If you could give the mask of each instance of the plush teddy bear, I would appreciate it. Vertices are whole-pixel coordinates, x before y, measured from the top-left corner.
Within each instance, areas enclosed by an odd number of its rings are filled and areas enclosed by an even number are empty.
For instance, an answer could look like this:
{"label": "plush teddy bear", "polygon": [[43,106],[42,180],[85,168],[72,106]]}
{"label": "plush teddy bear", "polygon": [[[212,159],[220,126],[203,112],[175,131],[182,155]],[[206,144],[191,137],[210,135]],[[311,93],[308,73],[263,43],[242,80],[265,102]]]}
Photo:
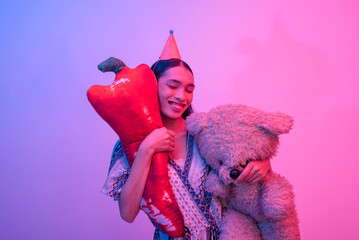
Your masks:
{"label": "plush teddy bear", "polygon": [[276,240],[285,239],[289,240],[300,239],[297,214],[295,208],[292,186],[285,178],[271,171],[266,176],[262,181],[252,184],[237,180],[241,172],[250,161],[268,159],[272,158],[276,153],[279,142],[278,135],[288,133],[293,124],[293,119],[288,115],[281,113],[268,113],[251,107],[240,105],[226,105],[217,107],[206,113],[193,113],[186,120],[186,128],[189,133],[195,136],[197,146],[200,153],[211,168],[210,172],[205,183],[205,189],[221,199],[227,207],[223,214],[219,237],[224,240],[233,239],[241,239],[250,240],[255,239]]}

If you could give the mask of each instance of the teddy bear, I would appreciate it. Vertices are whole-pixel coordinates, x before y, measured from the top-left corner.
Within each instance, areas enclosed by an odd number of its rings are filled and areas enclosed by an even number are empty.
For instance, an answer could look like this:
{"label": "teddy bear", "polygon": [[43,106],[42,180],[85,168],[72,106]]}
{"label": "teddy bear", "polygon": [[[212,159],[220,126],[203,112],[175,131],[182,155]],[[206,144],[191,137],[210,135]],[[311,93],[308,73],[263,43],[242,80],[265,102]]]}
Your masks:
{"label": "teddy bear", "polygon": [[252,107],[232,104],[215,107],[207,113],[192,113],[186,120],[186,130],[195,137],[197,147],[201,155],[210,167],[210,171],[205,182],[205,189],[221,200],[225,206],[222,217],[220,231],[220,239],[226,240],[231,239],[238,239],[252,240],[256,239],[273,240],[285,239],[290,240],[300,239],[297,213],[295,208],[293,187],[284,177],[270,170],[261,182],[251,184],[247,182],[237,180],[240,174],[249,162],[255,160],[271,159],[276,154],[279,143],[279,135],[289,132],[293,124],[293,119],[288,115],[281,113],[268,113]]}

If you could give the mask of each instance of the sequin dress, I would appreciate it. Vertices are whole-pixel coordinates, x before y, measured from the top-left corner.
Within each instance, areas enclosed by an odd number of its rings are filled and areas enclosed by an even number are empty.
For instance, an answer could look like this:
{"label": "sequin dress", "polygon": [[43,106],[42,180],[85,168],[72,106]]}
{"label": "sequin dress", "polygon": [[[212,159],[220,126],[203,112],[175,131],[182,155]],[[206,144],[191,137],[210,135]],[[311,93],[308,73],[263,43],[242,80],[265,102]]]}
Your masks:
{"label": "sequin dress", "polygon": [[[204,160],[199,154],[193,136],[187,135],[186,159],[183,167],[178,166],[173,159],[169,159],[168,164],[169,179],[177,202],[184,217],[185,227],[185,236],[177,239],[196,240],[209,240],[218,239],[222,207],[217,198],[204,190],[203,185],[205,178],[209,171],[209,167]],[[116,196],[120,193],[130,173],[130,169],[127,161],[120,141],[116,142],[112,155],[108,175],[102,190],[103,193],[117,200]],[[156,229],[154,235],[154,240],[169,240],[173,239],[163,232],[154,224]]]}

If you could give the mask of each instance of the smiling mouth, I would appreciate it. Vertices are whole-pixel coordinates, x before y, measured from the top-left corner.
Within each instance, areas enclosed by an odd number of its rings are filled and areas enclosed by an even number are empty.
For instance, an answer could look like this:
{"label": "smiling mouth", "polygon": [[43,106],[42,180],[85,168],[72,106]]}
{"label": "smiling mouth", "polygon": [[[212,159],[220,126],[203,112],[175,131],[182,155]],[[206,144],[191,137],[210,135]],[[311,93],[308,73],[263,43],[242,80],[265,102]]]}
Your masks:
{"label": "smiling mouth", "polygon": [[181,111],[182,109],[185,105],[185,104],[176,103],[171,101],[169,101],[169,103],[173,108],[173,109],[177,111]]}

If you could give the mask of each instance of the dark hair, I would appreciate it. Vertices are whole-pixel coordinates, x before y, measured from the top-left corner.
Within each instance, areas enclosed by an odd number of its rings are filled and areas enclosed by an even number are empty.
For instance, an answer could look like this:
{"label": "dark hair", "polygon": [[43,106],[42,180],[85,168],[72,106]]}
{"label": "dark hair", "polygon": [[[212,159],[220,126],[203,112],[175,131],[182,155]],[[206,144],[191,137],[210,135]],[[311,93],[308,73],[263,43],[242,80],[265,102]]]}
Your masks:
{"label": "dark hair", "polygon": [[[182,66],[184,67],[191,72],[192,76],[193,74],[193,73],[191,69],[187,63],[179,59],[177,59],[171,58],[173,59],[163,60],[159,60],[154,63],[151,67],[151,69],[154,73],[156,77],[157,81],[164,73],[166,71],[171,68],[177,67],[178,66]],[[192,113],[194,112],[192,107],[190,104],[189,106],[182,115],[183,120],[184,119]]]}

